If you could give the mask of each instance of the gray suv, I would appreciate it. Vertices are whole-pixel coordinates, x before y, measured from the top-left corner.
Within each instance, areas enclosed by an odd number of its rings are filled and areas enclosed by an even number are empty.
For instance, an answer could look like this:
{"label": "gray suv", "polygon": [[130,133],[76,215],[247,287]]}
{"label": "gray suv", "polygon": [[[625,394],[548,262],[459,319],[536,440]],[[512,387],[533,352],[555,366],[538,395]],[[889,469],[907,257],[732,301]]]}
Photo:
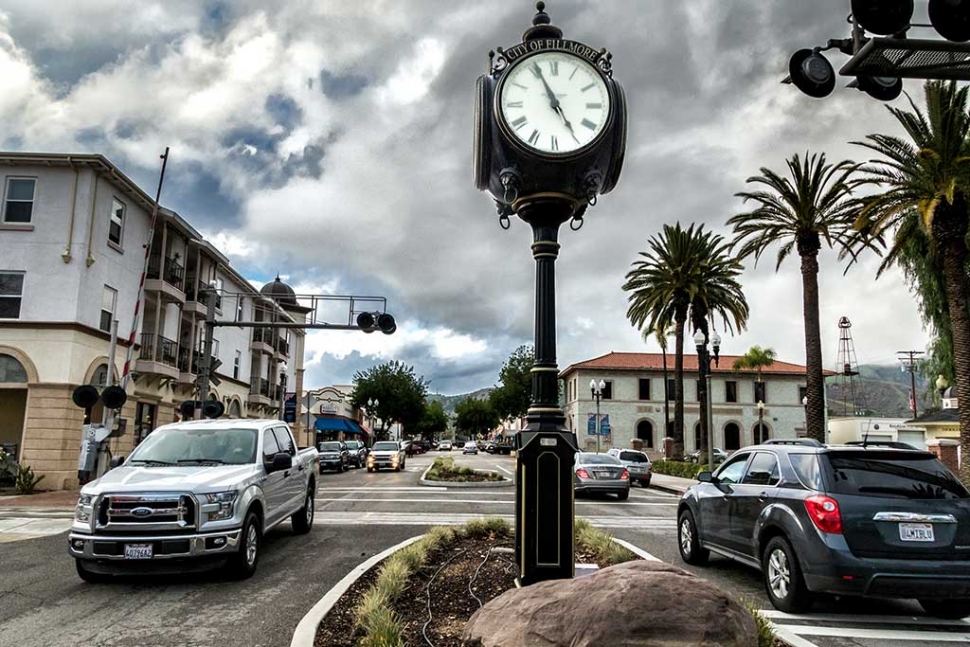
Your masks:
{"label": "gray suv", "polygon": [[637,450],[613,448],[608,451],[608,454],[619,460],[628,470],[631,483],[638,482],[643,487],[649,487],[652,475],[652,465],[649,458],[646,453]]}
{"label": "gray suv", "polygon": [[682,559],[689,564],[705,564],[711,551],[761,570],[768,599],[782,612],[807,611],[817,593],[885,598],[915,598],[929,615],[957,619],[970,615],[970,493],[931,452],[873,446],[826,446],[811,440],[771,441],[739,450],[713,473],[703,472],[698,475],[699,484],[690,487],[680,501],[678,513],[678,543]]}

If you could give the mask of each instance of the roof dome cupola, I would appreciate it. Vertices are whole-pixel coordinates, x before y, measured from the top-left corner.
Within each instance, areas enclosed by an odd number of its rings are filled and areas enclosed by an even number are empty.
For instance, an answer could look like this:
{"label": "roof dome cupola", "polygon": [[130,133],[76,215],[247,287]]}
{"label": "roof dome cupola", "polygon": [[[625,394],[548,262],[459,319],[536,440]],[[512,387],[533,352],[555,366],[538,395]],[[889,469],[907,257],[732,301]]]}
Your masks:
{"label": "roof dome cupola", "polygon": [[259,290],[261,294],[273,299],[284,306],[298,306],[295,293],[292,287],[281,281],[279,274],[274,281],[266,284]]}

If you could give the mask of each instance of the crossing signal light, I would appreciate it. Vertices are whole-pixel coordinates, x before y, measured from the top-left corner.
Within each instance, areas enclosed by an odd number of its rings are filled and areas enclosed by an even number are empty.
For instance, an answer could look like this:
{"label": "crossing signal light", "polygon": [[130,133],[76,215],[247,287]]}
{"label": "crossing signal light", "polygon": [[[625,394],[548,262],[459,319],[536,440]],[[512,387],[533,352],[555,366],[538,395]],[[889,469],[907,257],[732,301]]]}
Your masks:
{"label": "crossing signal light", "polygon": [[830,62],[819,52],[809,49],[800,49],[792,56],[789,63],[789,72],[792,83],[804,93],[815,98],[822,98],[831,94],[835,87],[835,72]]}
{"label": "crossing signal light", "polygon": [[902,80],[898,78],[886,77],[878,77],[860,76],[857,80],[857,87],[873,98],[883,101],[890,101],[896,99],[902,93],[903,85]]}
{"label": "crossing signal light", "polygon": [[362,312],[357,317],[356,322],[359,328],[360,328],[366,333],[372,333],[375,329],[375,320],[373,314],[369,312]]}
{"label": "crossing signal light", "polygon": [[[879,35],[892,35],[904,31],[910,24],[914,11],[914,0],[852,0],[851,5],[852,14],[861,26],[868,32]],[[948,0],[944,0],[939,4],[946,4]]]}
{"label": "crossing signal light", "polygon": [[930,21],[935,30],[942,36],[948,40],[956,42],[965,42],[970,40],[970,0],[930,0],[928,9]]}
{"label": "crossing signal light", "polygon": [[393,316],[384,312],[377,317],[377,325],[384,334],[393,334],[397,329],[395,320]]}

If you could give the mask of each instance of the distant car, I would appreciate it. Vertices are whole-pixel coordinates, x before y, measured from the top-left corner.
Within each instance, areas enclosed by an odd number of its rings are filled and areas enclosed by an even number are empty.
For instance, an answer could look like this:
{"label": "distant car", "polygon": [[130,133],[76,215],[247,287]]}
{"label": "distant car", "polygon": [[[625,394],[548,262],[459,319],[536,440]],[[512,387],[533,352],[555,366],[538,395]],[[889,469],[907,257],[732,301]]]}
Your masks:
{"label": "distant car", "polygon": [[440,442],[438,449],[440,451],[452,451],[452,442],[448,440]]}
{"label": "distant car", "polygon": [[767,597],[776,608],[789,614],[807,611],[818,594],[880,598],[915,598],[927,614],[956,620],[970,614],[970,492],[930,451],[867,446],[823,445],[814,440],[773,440],[738,451],[714,473],[704,471],[697,475],[699,483],[688,488],[678,507],[678,545],[682,559],[689,564],[704,565],[711,551],[761,570]]}
{"label": "distant car", "polygon": [[514,448],[512,443],[503,439],[503,440],[490,441],[486,444],[485,451],[491,454],[502,454],[506,455],[511,454]]}
{"label": "distant car", "polygon": [[362,468],[365,464],[368,451],[363,442],[358,440],[345,441],[349,454],[349,464],[353,464],[355,468]]}
{"label": "distant car", "polygon": [[[696,450],[687,457],[688,462],[697,463],[707,463],[707,455],[706,451],[702,452],[700,450]],[[713,455],[714,463],[717,464],[724,462],[729,457],[729,453],[719,448],[713,448]]]}
{"label": "distant car", "polygon": [[574,465],[574,490],[576,494],[594,492],[603,492],[617,495],[620,500],[628,500],[630,488],[630,474],[627,468],[616,458],[608,454],[580,452],[576,454]]}
{"label": "distant car", "polygon": [[463,454],[473,454],[477,455],[479,451],[478,444],[474,441],[467,441],[464,445],[462,451]]}
{"label": "distant car", "polygon": [[350,457],[347,445],[341,441],[329,441],[318,444],[318,449],[320,456],[320,473],[327,469],[337,472],[347,471],[349,469]]}
{"label": "distant car", "polygon": [[644,452],[635,450],[613,448],[608,451],[608,454],[618,459],[629,471],[631,482],[639,482],[642,487],[648,487],[651,481],[652,475],[652,465],[648,456]]}
{"label": "distant car", "polygon": [[400,471],[405,468],[406,459],[402,444],[395,441],[379,441],[374,444],[369,453],[366,462],[368,472],[373,472],[378,470],[382,467],[388,467],[396,471]]}

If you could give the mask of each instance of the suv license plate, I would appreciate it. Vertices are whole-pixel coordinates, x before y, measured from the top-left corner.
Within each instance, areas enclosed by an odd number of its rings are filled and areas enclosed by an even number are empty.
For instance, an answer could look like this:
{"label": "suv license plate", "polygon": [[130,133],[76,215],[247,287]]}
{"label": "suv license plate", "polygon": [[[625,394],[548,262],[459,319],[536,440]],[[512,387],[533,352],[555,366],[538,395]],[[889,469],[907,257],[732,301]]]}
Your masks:
{"label": "suv license plate", "polygon": [[900,539],[903,541],[920,542],[931,542],[935,541],[934,530],[932,524],[911,523],[899,523],[899,529]]}
{"label": "suv license plate", "polygon": [[125,559],[152,559],[153,555],[153,544],[125,544]]}

